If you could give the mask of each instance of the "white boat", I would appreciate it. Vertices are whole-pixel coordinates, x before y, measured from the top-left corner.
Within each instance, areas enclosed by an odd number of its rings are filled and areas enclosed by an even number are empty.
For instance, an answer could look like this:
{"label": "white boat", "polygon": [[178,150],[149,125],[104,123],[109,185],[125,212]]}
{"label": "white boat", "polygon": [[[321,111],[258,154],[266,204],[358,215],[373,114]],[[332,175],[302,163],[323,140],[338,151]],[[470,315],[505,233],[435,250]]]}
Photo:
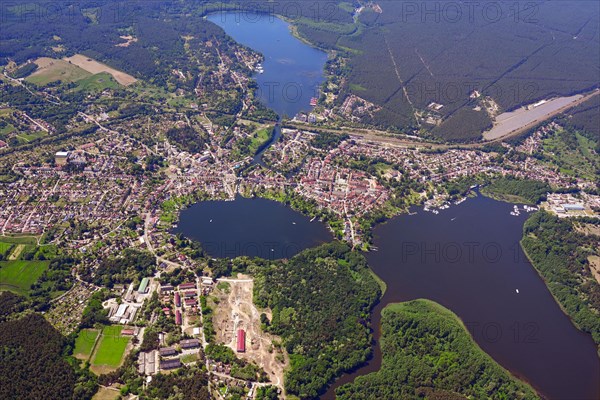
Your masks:
{"label": "white boat", "polygon": [[519,292],[519,290],[517,288],[516,291],[517,295]]}

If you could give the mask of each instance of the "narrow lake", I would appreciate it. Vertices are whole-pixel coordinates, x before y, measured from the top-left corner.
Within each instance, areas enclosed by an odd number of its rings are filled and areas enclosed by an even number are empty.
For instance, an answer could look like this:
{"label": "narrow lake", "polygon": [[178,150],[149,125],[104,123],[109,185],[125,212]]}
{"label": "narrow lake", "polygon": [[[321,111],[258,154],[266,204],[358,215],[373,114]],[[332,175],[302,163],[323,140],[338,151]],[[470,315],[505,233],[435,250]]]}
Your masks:
{"label": "narrow lake", "polygon": [[327,59],[326,53],[308,45],[292,35],[288,23],[272,15],[243,12],[225,12],[208,15],[208,20],[220,26],[237,42],[249,47],[264,55],[265,59],[263,63],[264,73],[257,73],[255,77],[259,88],[259,94],[265,105],[277,112],[281,116],[287,116],[292,117],[301,111],[309,111],[311,97],[319,97],[319,87],[324,80],[323,69]]}
{"label": "narrow lake", "polygon": [[210,256],[221,258],[233,258],[240,256],[260,257],[267,259],[289,258],[307,248],[317,246],[333,239],[329,230],[319,220],[311,222],[309,218],[277,202],[264,199],[251,199],[239,197],[234,201],[208,201],[197,203],[182,211],[178,227],[173,230],[174,234],[180,233],[189,238],[199,241]]}

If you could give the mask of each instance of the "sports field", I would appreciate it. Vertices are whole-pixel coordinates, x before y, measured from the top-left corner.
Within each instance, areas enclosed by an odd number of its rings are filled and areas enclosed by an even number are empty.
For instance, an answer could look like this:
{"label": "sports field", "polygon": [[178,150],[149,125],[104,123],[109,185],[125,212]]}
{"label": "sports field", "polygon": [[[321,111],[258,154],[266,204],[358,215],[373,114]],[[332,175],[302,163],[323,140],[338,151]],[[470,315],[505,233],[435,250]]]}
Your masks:
{"label": "sports field", "polygon": [[130,338],[121,336],[122,326],[108,326],[103,329],[100,340],[96,347],[92,363],[92,370],[97,373],[106,373],[119,367],[121,363]]}
{"label": "sports field", "polygon": [[98,336],[100,333],[100,329],[83,329],[79,334],[76,339],[73,354],[76,358],[83,360],[88,360],[90,357]]}
{"label": "sports field", "polygon": [[25,295],[29,292],[31,285],[36,282],[43,273],[48,267],[50,261],[35,261],[15,260],[13,261],[4,261],[0,262],[0,291],[4,290],[8,290],[18,294]]}

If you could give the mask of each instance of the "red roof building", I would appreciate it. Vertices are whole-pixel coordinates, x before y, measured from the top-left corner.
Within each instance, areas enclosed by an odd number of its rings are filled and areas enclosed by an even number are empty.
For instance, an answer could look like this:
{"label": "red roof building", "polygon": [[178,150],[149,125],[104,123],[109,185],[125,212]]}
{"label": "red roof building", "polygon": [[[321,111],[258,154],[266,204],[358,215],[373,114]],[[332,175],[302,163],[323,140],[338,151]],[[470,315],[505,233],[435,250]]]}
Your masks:
{"label": "red roof building", "polygon": [[245,345],[246,337],[245,332],[243,329],[239,329],[237,333],[237,352],[245,352]]}
{"label": "red roof building", "polygon": [[179,285],[179,290],[183,290],[194,289],[196,288],[196,283],[192,282],[187,282],[189,283],[183,283]]}
{"label": "red roof building", "polygon": [[182,318],[181,313],[178,309],[176,312],[175,318],[177,326],[178,325],[182,325]]}
{"label": "red roof building", "polygon": [[175,293],[174,299],[175,297],[175,303],[176,307],[180,307],[181,305],[181,300],[180,295],[179,293]]}

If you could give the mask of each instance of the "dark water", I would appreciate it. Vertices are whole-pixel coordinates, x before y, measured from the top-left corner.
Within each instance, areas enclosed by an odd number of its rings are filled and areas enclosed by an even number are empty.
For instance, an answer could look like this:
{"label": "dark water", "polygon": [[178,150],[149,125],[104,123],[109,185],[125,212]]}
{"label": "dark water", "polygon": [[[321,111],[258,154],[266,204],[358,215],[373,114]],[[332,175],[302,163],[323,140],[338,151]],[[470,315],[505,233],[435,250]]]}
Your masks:
{"label": "dark water", "polygon": [[281,116],[287,116],[292,117],[301,111],[310,111],[310,99],[319,95],[319,88],[324,79],[323,70],[328,55],[324,52],[311,47],[296,38],[290,33],[289,24],[271,15],[242,12],[225,12],[209,15],[207,19],[221,27],[236,41],[251,48],[265,56],[263,64],[264,73],[255,75],[259,88],[259,94],[265,105],[277,112]]}
{"label": "dark water", "polygon": [[[373,314],[373,326],[379,326],[381,309],[388,303],[423,298],[434,300],[455,312],[464,322],[479,345],[498,362],[516,375],[532,384],[543,395],[552,399],[600,399],[600,361],[591,337],[577,330],[555,302],[545,285],[523,254],[519,244],[526,215],[510,216],[512,205],[478,197],[436,215],[420,211],[416,216],[402,215],[376,228],[374,242],[380,251],[367,254],[371,267],[388,284],[388,290]],[[203,202],[184,211],[177,231],[202,242],[212,256],[256,255],[266,258],[289,257],[302,249],[330,240],[331,236],[324,227],[277,203],[264,200],[239,199],[234,202]],[[286,22],[266,15],[226,13],[210,15],[209,20],[221,26],[236,40],[265,55],[264,74],[256,74],[262,100],[280,115],[292,116],[309,108],[310,97],[317,96],[326,55],[293,37]],[[370,363],[353,374],[341,377],[323,397],[333,398],[334,388],[358,376],[378,370],[381,364],[381,353],[375,345],[375,355]]]}
{"label": "dark water", "polygon": [[320,221],[313,221],[299,213],[277,202],[264,199],[249,199],[240,197],[233,201],[208,201],[195,204],[181,213],[178,227],[173,230],[174,234],[181,233],[187,237],[201,242],[203,247],[212,257],[233,258],[242,255],[270,259],[289,258],[306,248],[313,247],[332,240],[332,235]]}
{"label": "dark water", "polygon": [[[526,214],[516,217],[509,215],[513,205],[499,202],[481,196],[436,214],[420,211],[415,215],[402,215],[376,228],[374,232],[374,244],[380,249],[367,255],[371,267],[387,284],[387,292],[373,314],[373,325],[379,326],[381,309],[388,303],[423,298],[434,300],[455,312],[463,321],[480,347],[511,372],[530,383],[543,395],[551,399],[600,399],[600,363],[592,337],[577,330],[555,301],[541,279],[526,258],[519,245]],[[368,365],[351,375],[346,375],[336,382],[335,387],[352,380],[354,377],[378,370],[381,364],[381,354],[377,345],[374,357]],[[333,387],[323,398],[333,398]]]}

